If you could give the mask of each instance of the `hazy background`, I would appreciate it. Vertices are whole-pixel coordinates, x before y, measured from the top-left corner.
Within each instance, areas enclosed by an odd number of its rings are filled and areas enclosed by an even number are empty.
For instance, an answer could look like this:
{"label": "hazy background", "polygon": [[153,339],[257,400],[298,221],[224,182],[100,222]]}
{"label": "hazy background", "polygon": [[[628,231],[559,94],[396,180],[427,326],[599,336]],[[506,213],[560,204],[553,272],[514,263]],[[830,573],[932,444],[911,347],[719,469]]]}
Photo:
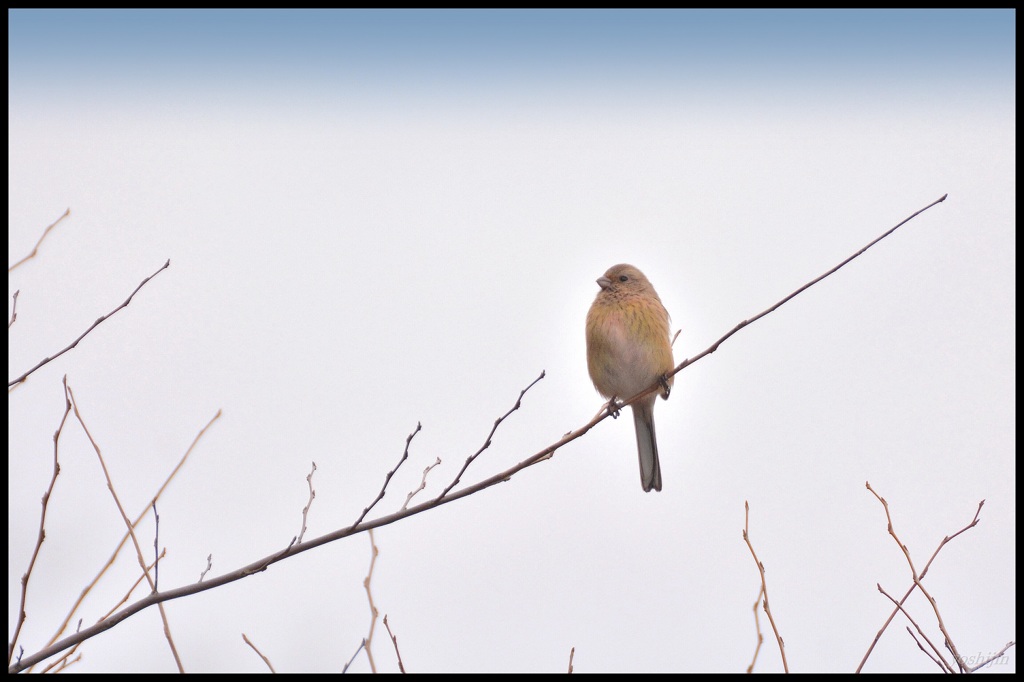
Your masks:
{"label": "hazy background", "polygon": [[[63,348],[166,261],[172,265],[80,344],[9,394],[9,633],[36,534],[67,377],[129,514],[140,512],[206,421],[224,410],[158,505],[162,590],[196,581],[211,553],[216,576],[282,549],[300,530],[311,462],[317,463],[307,539],[346,526],[373,500],[419,421],[424,427],[372,517],[396,511],[437,456],[443,460],[416,501],[439,493],[530,381],[547,371],[463,479],[468,484],[503,470],[586,423],[602,404],[587,377],[583,327],[598,277],[614,263],[631,262],[647,273],[672,316],[677,363],[831,267],[910,214],[947,193],[949,197],[846,267],[679,374],[671,398],[655,408],[665,491],[642,493],[631,418],[608,421],[510,482],[375,532],[374,604],[389,621],[408,671],[566,671],[605,671],[744,671],[756,647],[752,607],[761,581],[741,534],[748,499],[752,541],[766,569],[772,608],[793,671],[853,671],[893,607],[874,585],[902,597],[911,573],[865,480],[888,500],[897,530],[920,571],[942,538],[968,524],[984,498],[980,524],[945,547],[925,580],[962,655],[984,657],[1015,638],[1015,14],[1011,11],[147,11],[9,11],[9,264],[30,252],[46,225],[71,208],[34,258],[9,276],[9,294],[21,290],[9,339],[9,379]],[[281,671],[340,671],[368,633],[369,538],[361,534],[277,564],[260,575],[165,605],[178,649],[188,671],[263,671],[243,631]],[[48,509],[46,542],[31,578],[22,647],[39,650],[124,532],[92,449],[75,421],[61,439],[61,474]],[[174,671],[155,608],[86,643],[76,671]],[[868,671],[935,671],[896,617],[866,667]],[[115,605],[139,574],[134,552],[126,552],[79,613],[85,627]],[[782,670],[778,649],[763,613],[759,671]],[[378,670],[398,670],[393,648],[380,621],[372,645]],[[907,606],[935,643],[942,641],[931,610],[918,593]],[[1016,671],[1013,647],[993,671]],[[152,518],[139,529],[152,555]],[[362,653],[351,669],[370,670]]]}

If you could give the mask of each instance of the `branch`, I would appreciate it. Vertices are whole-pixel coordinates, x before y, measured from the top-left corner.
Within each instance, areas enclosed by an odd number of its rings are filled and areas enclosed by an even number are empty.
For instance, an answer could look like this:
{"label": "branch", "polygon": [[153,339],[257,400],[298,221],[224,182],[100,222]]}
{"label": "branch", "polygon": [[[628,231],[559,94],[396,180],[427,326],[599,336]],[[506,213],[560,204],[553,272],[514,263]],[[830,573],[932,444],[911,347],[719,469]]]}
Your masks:
{"label": "branch", "polygon": [[772,614],[770,610],[765,577],[764,566],[758,559],[755,551],[750,541],[748,532],[749,518],[749,504],[745,500],[745,525],[742,535],[752,555],[759,570],[761,581],[761,587],[764,598],[762,603],[776,637],[783,663],[785,672],[789,672],[784,646],[783,640],[780,635]]}
{"label": "branch", "polygon": [[22,264],[32,258],[36,256],[39,247],[51,230],[59,224],[62,220],[70,215],[70,207],[60,217],[46,228],[29,255],[24,257],[13,265],[9,266],[9,273]]}
{"label": "branch", "polygon": [[63,382],[64,388],[65,412],[53,437],[53,473],[49,484],[42,498],[42,508],[36,544],[27,569],[21,580],[21,596],[17,623],[12,637],[9,644],[9,666],[12,660],[16,644],[26,617],[25,607],[26,609],[27,586],[42,545],[45,539],[45,525],[48,503],[53,491],[60,469],[58,458],[59,439],[71,410],[71,404],[68,394],[68,387],[65,375]]}
{"label": "branch", "polygon": [[[973,519],[969,524],[952,535],[944,538],[940,543],[925,566],[920,575],[918,580],[923,580],[933,562],[942,548],[950,541],[978,524],[980,512],[986,500],[982,500],[979,504]],[[886,629],[900,609],[896,608],[891,613],[876,635],[855,672],[860,673],[870,655]],[[905,603],[917,586],[917,584],[913,583],[899,602],[900,606]]]}
{"label": "branch", "polygon": [[[882,588],[880,584],[876,583],[877,590],[892,601],[896,607],[910,622],[935,653],[935,658],[922,646],[919,641],[917,642],[922,651],[932,659],[941,668],[944,673],[955,673],[951,665],[945,660],[940,651],[931,641],[920,627],[903,607],[901,603],[898,602]],[[911,635],[917,641],[912,632]]]}
{"label": "branch", "polygon": [[963,669],[962,659],[957,650],[945,626],[935,600],[920,582],[920,577],[914,566],[907,547],[900,540],[894,530],[887,502],[872,489],[868,481],[866,487],[881,503],[885,511],[888,523],[888,531],[905,555],[911,570],[913,581],[916,586],[927,599],[933,608],[940,630],[944,636],[946,645],[959,665]]}
{"label": "branch", "polygon": [[[942,202],[948,197],[945,193],[942,197],[912,214],[827,272],[805,284],[776,303],[769,308],[749,319],[742,321],[708,348],[692,358],[686,359],[665,375],[665,379],[673,376],[688,366],[715,352],[721,344],[743,328],[773,312],[798,295],[834,273],[864,253],[873,246],[896,231],[897,229],[928,209]],[[659,379],[646,389],[627,400],[623,401],[618,407],[625,407],[653,393],[662,389],[661,382],[663,378]]]}
{"label": "branch", "polygon": [[76,347],[79,342],[100,324],[122,309],[128,306],[135,294],[147,283],[171,264],[169,259],[164,265],[151,275],[143,280],[127,299],[116,308],[109,313],[100,317],[91,326],[69,345],[52,356],[45,358],[32,368],[16,379],[9,381],[9,389],[25,381],[28,376],[43,366],[59,357],[65,353]]}
{"label": "branch", "polygon": [[392,632],[389,625],[387,615],[384,615],[383,622],[393,643],[398,661],[400,672],[406,673],[403,662],[401,658],[400,652],[398,647],[397,638]]}

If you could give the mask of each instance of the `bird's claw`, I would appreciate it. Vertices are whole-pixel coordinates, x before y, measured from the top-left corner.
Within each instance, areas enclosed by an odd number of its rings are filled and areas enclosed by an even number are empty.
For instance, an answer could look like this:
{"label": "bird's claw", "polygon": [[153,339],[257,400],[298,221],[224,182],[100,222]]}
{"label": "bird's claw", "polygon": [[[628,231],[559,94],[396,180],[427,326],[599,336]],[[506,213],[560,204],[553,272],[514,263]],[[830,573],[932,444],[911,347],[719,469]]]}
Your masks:
{"label": "bird's claw", "polygon": [[617,400],[614,396],[607,402],[607,410],[610,415],[613,419],[617,419],[621,411]]}

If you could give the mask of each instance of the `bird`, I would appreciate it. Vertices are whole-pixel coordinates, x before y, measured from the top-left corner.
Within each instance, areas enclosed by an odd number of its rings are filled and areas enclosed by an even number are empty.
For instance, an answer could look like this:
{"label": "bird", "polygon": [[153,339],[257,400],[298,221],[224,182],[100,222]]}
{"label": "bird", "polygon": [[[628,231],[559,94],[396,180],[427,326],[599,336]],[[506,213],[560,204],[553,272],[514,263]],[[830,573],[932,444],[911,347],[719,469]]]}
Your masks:
{"label": "bird", "polygon": [[657,394],[667,400],[674,378],[667,375],[674,367],[670,334],[670,317],[651,283],[639,269],[630,264],[616,264],[596,280],[600,288],[588,312],[586,320],[586,339],[588,372],[596,390],[609,401],[608,408],[614,415],[616,398],[628,399],[660,381],[661,388],[631,405],[636,433],[641,482],[644,492],[661,491],[662,481],[653,415]]}

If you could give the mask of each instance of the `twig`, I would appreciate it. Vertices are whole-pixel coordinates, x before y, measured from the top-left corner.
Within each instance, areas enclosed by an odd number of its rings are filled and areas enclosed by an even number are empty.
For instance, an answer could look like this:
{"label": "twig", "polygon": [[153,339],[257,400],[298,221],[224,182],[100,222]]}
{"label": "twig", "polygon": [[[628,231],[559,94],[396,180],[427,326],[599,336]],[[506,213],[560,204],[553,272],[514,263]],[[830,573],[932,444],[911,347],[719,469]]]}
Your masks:
{"label": "twig", "polygon": [[[896,231],[897,229],[928,209],[942,202],[948,197],[945,193],[942,197],[912,214],[827,272],[800,287],[767,309],[751,318],[744,320],[702,352],[692,358],[686,359],[665,375],[666,379],[673,376],[688,366],[715,352],[721,344],[742,329],[771,313],[798,295],[834,273],[864,253],[873,246]],[[631,404],[656,391],[662,390],[660,377],[651,386],[621,403],[620,408]]]}
{"label": "twig", "polygon": [[764,598],[762,604],[776,637],[780,651],[785,672],[789,672],[783,640],[780,635],[769,606],[765,576],[764,566],[758,559],[755,551],[750,541],[748,529],[749,525],[749,504],[745,500],[745,526],[743,532],[743,537],[752,555],[759,570],[761,581],[762,593]]}
{"label": "twig", "polygon": [[359,525],[373,507],[384,497],[387,486],[393,476],[402,464],[407,460],[409,453],[409,446],[412,440],[421,429],[421,425],[418,421],[416,429],[407,437],[406,445],[401,458],[394,468],[386,475],[384,483],[379,493],[372,503],[364,509],[361,515],[352,526],[352,529]]}
{"label": "twig", "polygon": [[301,542],[307,529],[307,516],[315,497],[315,491],[312,485],[312,478],[317,468],[314,460],[312,463],[312,469],[306,478],[309,489],[309,496],[307,504],[303,509],[302,514],[302,524],[300,532],[296,541]]}
{"label": "twig", "polygon": [[[88,585],[84,588],[61,624],[48,642],[47,647],[52,646],[67,628],[74,615],[92,589],[115,561],[121,550],[131,535],[126,531],[122,538],[107,561]],[[219,410],[197,434],[188,448],[156,493],[149,501],[132,523],[133,528],[137,527],[182,468],[200,440],[206,432],[221,415],[223,411]]]}
{"label": "twig", "polygon": [[573,673],[573,661],[575,648],[573,647],[572,646],[570,653],[568,671],[569,675]]}
{"label": "twig", "polygon": [[[134,532],[134,527],[127,515],[119,499],[98,445],[86,426],[78,408],[78,404],[69,385],[68,390],[75,416],[78,420],[98,457],[100,465],[105,477],[108,489],[122,518],[126,525],[136,550],[136,557],[143,572],[152,590],[151,594],[158,594],[155,583],[149,575],[140,544]],[[163,623],[165,635],[180,673],[185,673],[170,631],[165,609],[160,605],[159,609]]]}
{"label": "twig", "polygon": [[[978,524],[980,512],[986,500],[982,500],[979,504],[973,519],[970,523],[952,535],[944,538],[939,544],[919,576],[919,580],[923,580],[933,562],[942,548],[950,541]],[[867,660],[884,632],[900,609],[894,609],[876,635],[856,670],[857,673],[861,672]],[[916,582],[912,584],[899,602],[900,606],[905,603],[917,586]]]}
{"label": "twig", "polygon": [[[119,600],[112,606],[108,610],[104,615],[99,618],[97,622],[101,621],[113,613],[125,603],[126,603],[132,594],[146,577],[146,573],[142,573],[125,592]],[[58,672],[62,667],[61,662],[73,655],[78,648],[83,643],[79,643],[64,653],[61,658],[57,659],[46,666],[41,672]],[[157,559],[166,557],[166,547],[160,554]],[[154,567],[156,562],[147,566],[147,572]],[[78,623],[79,631],[81,627],[81,618]]]}
{"label": "twig", "polygon": [[963,667],[962,660],[945,626],[935,600],[920,582],[920,577],[915,568],[908,549],[896,535],[892,522],[887,502],[866,481],[866,487],[882,504],[886,514],[888,526],[888,531],[902,551],[909,565],[914,583],[920,591],[927,599],[931,605],[936,617],[940,630],[944,636],[946,645],[950,650],[962,671]]}
{"label": "twig", "polygon": [[968,673],[972,673],[981,668],[1002,657],[1009,648],[1015,646],[1015,641],[1010,641],[997,653],[984,660],[977,665],[972,667],[967,666],[964,663],[964,668]]}
{"label": "twig", "polygon": [[483,445],[472,455],[467,459],[453,481],[442,492],[436,500],[442,500],[460,481],[463,474],[474,460],[486,449],[490,446],[492,437],[502,422],[521,406],[521,402],[524,395],[536,384],[546,376],[545,371],[542,370],[541,374],[525,388],[521,391],[517,400],[513,407],[495,421]]}
{"label": "twig", "polygon": [[365,647],[366,643],[364,639],[360,644],[355,651],[352,656],[343,668],[342,673],[346,672],[354,661],[359,652]]}
{"label": "twig", "polygon": [[202,571],[200,576],[198,582],[201,582],[209,571],[212,570],[212,554],[209,554],[207,558],[207,564],[206,568]]}
{"label": "twig", "polygon": [[70,207],[60,217],[46,228],[34,247],[30,253],[14,264],[9,267],[9,273],[22,264],[32,258],[36,256],[39,247],[51,230],[59,224],[62,220],[70,215]]}
{"label": "twig", "polygon": [[68,394],[66,375],[63,380],[65,405],[65,412],[53,436],[53,472],[48,486],[42,498],[42,506],[36,544],[27,569],[21,580],[21,595],[18,616],[13,635],[9,642],[9,665],[11,664],[16,644],[26,617],[26,608],[27,588],[31,575],[45,538],[45,525],[48,503],[52,494],[60,469],[58,456],[60,436],[71,410],[71,404]]}
{"label": "twig", "polygon": [[264,655],[260,651],[248,638],[245,633],[242,633],[243,640],[257,653],[267,666],[272,673],[277,673],[273,666],[269,659]]}
{"label": "twig", "polygon": [[924,654],[936,664],[943,673],[949,672],[942,662],[934,657],[921,643],[910,627],[906,625],[906,630],[911,637],[912,637],[919,648]]}
{"label": "twig", "polygon": [[158,573],[160,553],[159,546],[159,518],[155,501],[152,506],[154,517],[154,550],[155,560],[153,565],[154,575],[154,580],[153,591],[157,592],[159,588]]}
{"label": "twig", "polygon": [[[943,672],[954,673],[952,666],[945,660],[940,651],[931,641],[920,627],[903,606],[884,590],[879,583],[876,583],[877,590],[892,601],[896,607],[910,622],[935,653],[938,659],[937,661],[925,650],[921,647],[923,651],[939,665]],[[919,647],[922,645],[918,642]]]}
{"label": "twig", "polygon": [[396,636],[391,631],[388,621],[387,614],[384,615],[383,622],[393,643],[398,661],[400,672],[406,673],[399,649]]}
{"label": "twig", "polygon": [[9,330],[10,328],[16,320],[16,306],[18,297],[20,293],[20,290],[16,290],[13,295],[12,311],[8,326]]}
{"label": "twig", "polygon": [[98,318],[91,326],[69,345],[52,356],[45,358],[36,365],[14,380],[9,381],[9,388],[14,386],[23,382],[34,372],[48,363],[54,360],[77,346],[79,342],[101,323],[129,305],[132,299],[139,290],[147,283],[171,264],[169,259],[162,267],[141,282],[127,299],[116,308],[109,313]]}
{"label": "twig", "polygon": [[757,638],[757,642],[752,660],[746,671],[749,675],[753,672],[759,652],[764,640],[760,627],[758,610],[764,591],[763,583],[753,605],[753,609],[755,620],[755,626]]}
{"label": "twig", "polygon": [[419,487],[408,493],[406,500],[401,509],[406,510],[413,497],[421,491],[425,489],[426,485],[426,479],[430,471],[441,464],[442,460],[438,457],[435,457],[435,462],[431,464],[424,469]]}
{"label": "twig", "polygon": [[365,650],[371,667],[371,671],[376,673],[375,663],[372,655],[371,646],[376,623],[379,613],[373,601],[370,585],[375,564],[379,551],[375,544],[372,529],[368,533],[371,544],[371,560],[368,573],[363,582],[367,594],[371,615],[371,621],[368,635],[363,641]]}

